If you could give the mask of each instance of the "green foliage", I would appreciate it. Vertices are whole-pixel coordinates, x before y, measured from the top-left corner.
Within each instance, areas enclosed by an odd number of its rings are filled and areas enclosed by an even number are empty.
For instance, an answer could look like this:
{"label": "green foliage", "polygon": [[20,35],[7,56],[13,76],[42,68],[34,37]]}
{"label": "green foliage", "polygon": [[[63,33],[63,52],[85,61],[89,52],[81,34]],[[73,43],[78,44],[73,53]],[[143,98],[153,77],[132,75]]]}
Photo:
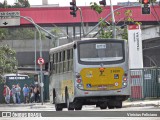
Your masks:
{"label": "green foliage", "polygon": [[26,8],[30,7],[29,1],[27,0],[18,0],[18,3],[16,3],[13,5],[9,5],[8,6],[7,1],[5,1],[2,3],[0,3],[0,8]]}
{"label": "green foliage", "polygon": [[[38,31],[34,28],[30,28],[24,27],[26,28],[0,28],[0,40],[27,40],[34,39],[35,37],[35,31]],[[44,33],[40,34],[42,35],[41,37],[42,39],[46,39],[45,36],[45,34]],[[38,37],[38,34],[37,35]]]}
{"label": "green foliage", "polygon": [[[112,32],[111,31],[106,29],[106,28],[110,29],[110,25],[109,27],[105,21],[104,21],[100,24],[99,28],[100,26],[100,38],[112,38]],[[102,21],[102,19],[101,17],[99,21]]]}
{"label": "green foliage", "polygon": [[91,10],[92,8],[95,12],[96,11],[99,15],[103,10],[104,9],[95,2],[91,2],[90,4],[91,6]]}
{"label": "green foliage", "polygon": [[[120,28],[122,27],[116,27],[117,31],[117,32],[121,33],[118,35],[120,35],[122,39],[126,39],[127,41],[128,37],[127,29],[126,25],[131,24],[136,24],[140,25],[143,23],[137,22],[136,23],[132,17],[132,10],[127,9],[124,13],[116,12],[113,14],[116,16],[123,14],[124,14],[125,17],[121,20],[125,23],[124,24],[123,26],[125,27]],[[107,24],[105,21],[101,22],[100,26],[99,24],[100,29],[99,36],[101,38],[112,38],[112,27],[111,23],[112,21],[111,17],[109,21],[108,21],[110,24],[110,26],[108,25]],[[92,9],[98,13],[99,15],[102,11],[103,13],[103,10],[100,5],[98,5],[95,3],[91,3],[91,9]],[[102,18],[100,18],[99,22],[102,21]]]}
{"label": "green foliage", "polygon": [[15,51],[11,49],[8,45],[1,45],[0,48],[0,65],[1,71],[0,69],[1,73],[0,74],[11,73],[15,73],[16,71],[15,66],[17,65],[16,56],[15,58],[16,52]]}

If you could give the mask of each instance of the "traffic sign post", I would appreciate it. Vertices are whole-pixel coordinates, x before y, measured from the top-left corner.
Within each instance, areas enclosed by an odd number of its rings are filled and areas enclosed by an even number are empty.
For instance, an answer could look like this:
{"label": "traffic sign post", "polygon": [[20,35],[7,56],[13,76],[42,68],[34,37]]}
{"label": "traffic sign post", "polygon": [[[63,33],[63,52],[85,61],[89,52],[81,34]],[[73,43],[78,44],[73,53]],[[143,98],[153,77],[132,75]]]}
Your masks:
{"label": "traffic sign post", "polygon": [[4,11],[6,12],[0,12],[0,26],[4,27],[7,26],[19,26],[20,24],[20,11],[6,11],[8,12]]}
{"label": "traffic sign post", "polygon": [[44,84],[43,81],[43,77],[42,73],[43,75],[42,70],[42,65],[44,64],[44,60],[41,56],[40,58],[38,58],[37,62],[40,66],[40,77],[41,75],[40,80],[41,94],[41,100],[43,106],[43,88]]}
{"label": "traffic sign post", "polygon": [[41,58],[38,58],[37,62],[39,65],[43,65],[44,63],[44,59],[40,57]]}

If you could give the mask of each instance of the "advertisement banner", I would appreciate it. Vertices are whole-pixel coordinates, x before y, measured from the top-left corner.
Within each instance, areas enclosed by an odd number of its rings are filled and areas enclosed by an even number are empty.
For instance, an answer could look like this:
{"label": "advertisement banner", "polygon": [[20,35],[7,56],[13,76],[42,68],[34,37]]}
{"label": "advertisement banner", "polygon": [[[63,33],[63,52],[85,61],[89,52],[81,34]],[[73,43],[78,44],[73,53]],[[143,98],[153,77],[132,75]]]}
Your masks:
{"label": "advertisement banner", "polygon": [[128,25],[128,36],[129,52],[129,67],[130,69],[143,68],[143,58],[142,43],[141,32],[140,25]]}

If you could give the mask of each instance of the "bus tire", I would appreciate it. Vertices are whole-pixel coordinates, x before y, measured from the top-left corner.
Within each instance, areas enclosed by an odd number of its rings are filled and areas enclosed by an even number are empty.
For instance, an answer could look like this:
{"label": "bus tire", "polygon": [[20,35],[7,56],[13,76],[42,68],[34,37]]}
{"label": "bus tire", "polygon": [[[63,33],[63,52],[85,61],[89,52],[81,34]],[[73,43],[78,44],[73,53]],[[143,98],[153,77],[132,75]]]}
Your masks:
{"label": "bus tire", "polygon": [[55,97],[56,97],[55,93],[55,89],[53,89],[53,104],[55,104]]}
{"label": "bus tire", "polygon": [[73,103],[70,103],[69,101],[69,97],[68,90],[66,88],[65,97],[66,105],[69,111],[70,110],[74,110],[74,108]]}
{"label": "bus tire", "polygon": [[80,104],[76,104],[75,106],[75,110],[81,110],[82,108],[82,104],[78,103]]}
{"label": "bus tire", "polygon": [[109,101],[108,104],[108,108],[110,109],[114,109],[115,106],[114,101]]}
{"label": "bus tire", "polygon": [[57,104],[56,95],[55,93],[54,98],[55,110],[58,111],[62,111],[63,107],[62,104],[58,103]]}
{"label": "bus tire", "polygon": [[116,101],[115,106],[117,108],[122,108],[122,101]]}
{"label": "bus tire", "polygon": [[100,109],[106,109],[107,108],[107,104],[103,103],[99,105]]}

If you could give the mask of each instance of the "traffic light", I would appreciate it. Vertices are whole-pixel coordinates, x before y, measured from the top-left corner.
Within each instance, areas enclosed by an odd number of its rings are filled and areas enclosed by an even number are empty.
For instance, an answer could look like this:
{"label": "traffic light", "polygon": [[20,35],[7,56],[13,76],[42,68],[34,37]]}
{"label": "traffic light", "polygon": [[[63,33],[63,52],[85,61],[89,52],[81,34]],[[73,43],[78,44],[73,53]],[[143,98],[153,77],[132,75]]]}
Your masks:
{"label": "traffic light", "polygon": [[142,0],[142,14],[150,14],[151,10],[150,9],[150,0]]}
{"label": "traffic light", "polygon": [[76,5],[76,0],[72,0],[72,2],[70,2],[70,5],[72,5],[70,8],[70,10],[73,10],[69,13],[72,15],[74,16],[72,17],[76,17],[76,12],[78,9]]}
{"label": "traffic light", "polygon": [[106,4],[106,0],[101,0],[103,1],[99,1],[99,4],[105,6]]}

